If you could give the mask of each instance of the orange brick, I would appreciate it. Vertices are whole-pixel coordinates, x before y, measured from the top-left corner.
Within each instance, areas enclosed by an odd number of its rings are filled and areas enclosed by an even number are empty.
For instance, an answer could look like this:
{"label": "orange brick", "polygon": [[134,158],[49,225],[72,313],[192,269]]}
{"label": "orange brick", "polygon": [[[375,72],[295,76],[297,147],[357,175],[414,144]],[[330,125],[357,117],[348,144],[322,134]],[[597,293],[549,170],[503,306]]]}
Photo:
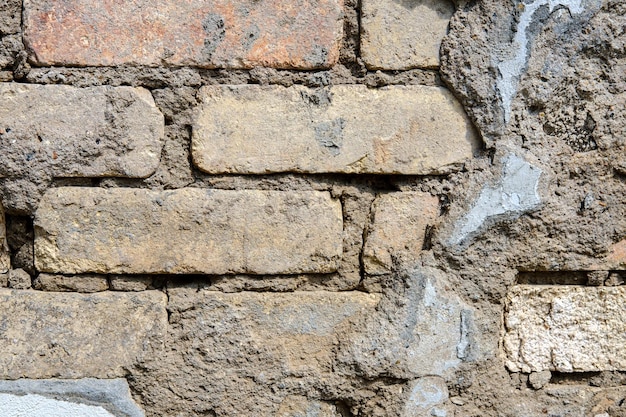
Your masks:
{"label": "orange brick", "polygon": [[330,67],[337,61],[342,33],[343,0],[295,0],[287,2],[276,0],[217,0],[213,1],[197,0],[63,0],[24,0],[25,40],[29,48],[32,62],[39,65],[110,66],[129,64],[153,66],[165,65],[216,68],[249,68],[257,66],[280,68],[313,69]]}

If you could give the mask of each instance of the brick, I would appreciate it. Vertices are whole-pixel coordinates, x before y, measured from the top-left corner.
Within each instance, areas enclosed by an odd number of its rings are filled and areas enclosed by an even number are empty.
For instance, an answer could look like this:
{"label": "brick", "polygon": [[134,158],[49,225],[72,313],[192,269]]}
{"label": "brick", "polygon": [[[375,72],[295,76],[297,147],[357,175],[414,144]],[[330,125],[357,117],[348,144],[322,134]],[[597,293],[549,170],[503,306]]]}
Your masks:
{"label": "brick", "polygon": [[168,191],[122,188],[112,189],[68,187],[48,190],[35,214],[35,262],[39,271],[57,273],[157,273],[198,273],[217,274],[240,273],[263,274],[326,273],[335,271],[342,252],[342,213],[340,201],[332,200],[328,192],[237,191],[191,188]]}
{"label": "brick", "polygon": [[626,287],[536,286],[520,285],[515,287],[508,293],[505,317],[506,332],[503,345],[505,350],[507,367],[514,372],[540,372],[546,370],[565,372],[582,372],[626,370],[626,353],[623,348],[626,343]]}
{"label": "brick", "polygon": [[2,204],[0,201],[0,275],[8,272],[10,268],[10,258],[8,245],[6,237],[6,222],[5,218],[4,209]]}
{"label": "brick", "polygon": [[414,0],[408,1],[386,0],[363,0],[362,4],[361,25],[361,55],[369,69],[396,70],[404,70],[414,68],[435,68],[439,66],[439,52],[441,41],[446,34],[449,21],[455,10],[454,4],[448,0]]}
{"label": "brick", "polygon": [[[197,414],[203,414],[197,408],[200,401],[220,416],[302,416],[294,406],[293,392],[316,392],[344,381],[349,384],[352,378],[335,371],[335,354],[339,341],[348,329],[359,327],[359,320],[374,313],[381,296],[352,291],[343,292],[301,291],[289,293],[246,292],[227,294],[195,287],[168,287],[170,320],[167,351],[146,366],[153,372],[139,377],[134,381],[144,388],[145,400],[156,403],[163,416],[187,415],[192,408]],[[332,416],[332,414],[314,414],[310,416]]]}
{"label": "brick", "polygon": [[33,285],[35,289],[44,291],[71,292],[92,293],[105,291],[109,289],[107,277],[100,275],[81,275],[69,276],[40,273],[34,281]]}
{"label": "brick", "polygon": [[607,257],[607,262],[611,267],[613,269],[626,269],[626,239],[624,239],[611,246],[609,254]]}
{"label": "brick", "polygon": [[5,379],[58,377],[67,378],[95,377],[102,378],[126,376],[126,369],[163,347],[163,338],[167,327],[166,296],[157,290],[129,294],[108,292],[87,295],[75,293],[55,293],[27,290],[12,290],[0,289],[0,302],[2,306],[0,320],[3,324],[0,339],[3,348],[0,352],[0,377]]}
{"label": "brick", "polygon": [[277,86],[209,86],[202,88],[199,94],[202,100],[193,125],[192,152],[194,163],[202,170],[209,173],[257,173],[280,172],[333,173],[440,174],[460,168],[480,144],[461,106],[446,89],[438,87],[413,86],[372,89],[357,85],[343,85],[324,90],[316,90],[298,86],[288,88]]}
{"label": "brick", "polygon": [[101,177],[106,176],[147,177],[155,171],[160,159],[164,126],[163,116],[156,107],[149,91],[140,88],[120,87],[101,87],[79,88],[57,85],[29,85],[3,82],[0,86],[0,169],[0,176],[23,176],[27,172],[43,171],[55,177]]}
{"label": "brick", "polygon": [[93,1],[89,0],[24,0],[25,41],[31,52],[30,60],[38,65],[112,66],[125,64],[155,66],[167,65],[215,68],[251,68],[257,66],[300,69],[314,69],[331,67],[337,60],[342,32],[343,0],[294,1],[218,0],[209,2],[202,0],[177,1],[173,0],[134,0],[122,2],[114,0]]}
{"label": "brick", "polygon": [[389,273],[394,269],[394,263],[403,262],[415,263],[423,247],[428,226],[433,226],[438,216],[439,208],[438,198],[434,197],[427,193],[417,192],[405,192],[380,195],[375,201],[373,207],[374,219],[366,237],[362,258],[365,272],[374,275]]}

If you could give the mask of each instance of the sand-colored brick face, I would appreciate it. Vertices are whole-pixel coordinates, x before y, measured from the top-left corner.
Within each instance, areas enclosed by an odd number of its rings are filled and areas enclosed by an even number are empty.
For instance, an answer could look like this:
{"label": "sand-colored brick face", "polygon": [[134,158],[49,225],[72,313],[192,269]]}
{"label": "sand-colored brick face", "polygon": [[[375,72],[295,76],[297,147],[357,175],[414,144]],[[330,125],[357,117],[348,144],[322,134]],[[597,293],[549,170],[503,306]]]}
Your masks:
{"label": "sand-colored brick face", "polygon": [[461,106],[446,89],[438,87],[414,86],[369,89],[364,86],[346,86],[315,90],[303,87],[209,86],[202,88],[200,94],[202,100],[193,126],[192,151],[194,162],[201,170],[211,173],[232,173],[259,174],[273,172],[406,174],[441,174],[460,169],[479,146],[479,142]]}
{"label": "sand-colored brick face", "polygon": [[342,251],[342,220],[341,205],[326,192],[293,192],[246,190],[237,191],[190,188],[164,192],[127,188],[109,189],[66,187],[50,190],[43,199],[36,214],[35,260],[40,271],[59,273],[104,273],[155,274],[198,273],[211,274],[244,273],[257,274],[326,273],[335,271]]}
{"label": "sand-colored brick face", "polygon": [[381,195],[374,203],[372,223],[369,228],[364,246],[362,258],[365,272],[369,274],[383,274],[391,272],[404,261],[412,262],[419,257],[428,239],[428,233],[436,223],[439,212],[439,200],[427,193],[417,192],[406,192]]}
{"label": "sand-colored brick face", "polygon": [[109,0],[95,2],[88,0],[55,1],[51,0],[24,0],[25,40],[31,52],[30,60],[39,65],[106,66],[128,64],[154,66],[164,65],[191,66],[210,68],[248,68],[256,66],[302,69],[327,68],[337,62],[342,31],[342,0],[330,0],[285,2],[273,0],[255,1],[234,1],[228,0],[210,1],[136,0],[121,2]]}
{"label": "sand-colored brick face", "polygon": [[54,177],[99,177],[108,176],[131,177],[147,177],[155,171],[160,161],[164,130],[163,114],[157,109],[151,95],[146,89],[126,87],[99,87],[79,88],[67,86],[0,83],[0,142],[3,151],[0,155],[0,176],[24,176],[27,172],[40,171]]}
{"label": "sand-colored brick face", "polygon": [[446,35],[449,21],[455,10],[452,0],[363,0],[361,22],[362,26],[360,50],[364,60],[368,68],[384,70],[404,70],[414,68],[435,68],[439,66],[439,51],[442,39]]}
{"label": "sand-colored brick face", "polygon": [[162,349],[167,323],[167,314],[165,309],[166,295],[157,291],[144,292],[140,294],[106,293],[87,295],[72,293],[60,293],[25,290],[14,290],[0,289],[0,300],[4,309],[0,314],[3,325],[0,340],[5,348],[0,352],[1,378],[5,379],[58,377],[65,378],[95,377],[102,378],[121,377],[125,375],[125,369]]}
{"label": "sand-colored brick face", "polygon": [[529,286],[522,285],[514,287],[508,294],[505,321],[506,332],[503,345],[507,356],[507,367],[514,372],[538,372],[546,370],[564,372],[588,372],[621,370],[626,369],[626,357],[623,347],[626,342],[626,310],[625,303],[626,291],[624,287]]}

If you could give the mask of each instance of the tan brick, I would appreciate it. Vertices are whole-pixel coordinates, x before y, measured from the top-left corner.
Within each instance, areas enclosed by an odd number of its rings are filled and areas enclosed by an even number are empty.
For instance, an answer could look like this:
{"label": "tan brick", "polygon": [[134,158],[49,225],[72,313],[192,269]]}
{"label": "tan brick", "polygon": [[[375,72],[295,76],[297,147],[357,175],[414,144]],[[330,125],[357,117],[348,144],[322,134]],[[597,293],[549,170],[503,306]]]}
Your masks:
{"label": "tan brick", "polygon": [[446,89],[437,87],[413,86],[370,89],[361,85],[332,86],[329,90],[314,90],[299,86],[287,88],[276,86],[206,86],[199,92],[202,99],[193,127],[192,150],[194,162],[201,170],[211,173],[264,173],[271,172],[344,173],[431,174],[446,173],[460,168],[480,144],[461,106]]}
{"label": "tan brick", "polygon": [[154,66],[167,65],[187,65],[211,68],[247,68],[262,66],[281,68],[310,69],[330,67],[337,61],[342,33],[343,0],[298,0],[287,2],[277,0],[255,1],[218,0],[209,2],[202,0],[133,0],[121,2],[114,0],[102,0],[95,2],[88,0],[24,0],[25,41],[31,52],[30,60],[40,65],[65,65],[104,66],[131,64]]}
{"label": "tan brick", "polygon": [[506,332],[503,343],[507,359],[507,367],[514,372],[539,372],[545,370],[564,372],[584,372],[609,370],[626,370],[626,291],[625,287],[534,286],[520,285],[512,288],[507,297],[505,320]]}
{"label": "tan brick", "polygon": [[97,177],[108,176],[147,177],[155,171],[160,159],[164,126],[163,116],[156,107],[151,94],[146,89],[125,87],[101,87],[79,88],[57,85],[29,85],[3,82],[0,86],[0,142],[2,149],[0,156],[0,176],[20,176],[27,172],[42,170],[50,175],[58,177]]}
{"label": "tan brick", "polygon": [[8,246],[6,238],[6,223],[4,211],[2,203],[0,201],[0,275],[8,272],[10,268],[10,259]]}
{"label": "tan brick", "polygon": [[402,70],[414,68],[433,68],[439,66],[439,52],[441,41],[446,34],[449,21],[455,11],[454,4],[449,0],[363,0],[362,4],[361,27],[361,55],[368,68],[372,69],[395,70]]}
{"label": "tan brick", "polygon": [[0,378],[4,379],[60,377],[65,378],[95,377],[102,378],[125,376],[125,369],[153,354],[156,349],[161,349],[167,327],[166,296],[157,290],[130,294],[108,292],[88,295],[75,293],[55,293],[27,290],[12,290],[0,289],[0,302],[2,306],[0,320],[3,324],[0,341],[3,347],[0,351]]}
{"label": "tan brick", "polygon": [[363,264],[366,273],[375,275],[388,273],[393,270],[394,262],[415,262],[423,248],[427,226],[433,226],[438,216],[439,208],[438,199],[427,193],[417,192],[383,194],[375,200],[373,208],[374,218],[367,235],[363,251]]}
{"label": "tan brick", "polygon": [[62,273],[200,273],[216,274],[243,273],[259,274],[324,273],[335,271],[342,252],[342,212],[340,202],[332,200],[328,192],[237,191],[190,188],[171,191],[154,191],[124,188],[111,189],[69,187],[52,189],[43,197],[35,216],[35,261],[38,269],[45,272]]}
{"label": "tan brick", "polygon": [[98,275],[81,275],[69,276],[40,273],[34,281],[33,285],[35,289],[44,291],[67,292],[71,292],[92,293],[105,291],[109,289],[108,281],[106,276]]}

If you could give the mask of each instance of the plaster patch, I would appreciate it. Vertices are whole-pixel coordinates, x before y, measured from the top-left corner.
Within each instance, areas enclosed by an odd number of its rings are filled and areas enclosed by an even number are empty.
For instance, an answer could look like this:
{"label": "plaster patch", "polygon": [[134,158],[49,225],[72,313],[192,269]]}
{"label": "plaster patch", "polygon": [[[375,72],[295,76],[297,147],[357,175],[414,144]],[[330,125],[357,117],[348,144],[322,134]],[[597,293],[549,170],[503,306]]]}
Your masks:
{"label": "plaster patch", "polygon": [[477,231],[489,220],[495,217],[505,215],[514,216],[533,209],[537,207],[541,201],[537,191],[541,170],[515,155],[510,154],[503,160],[504,164],[502,176],[497,186],[487,186],[483,188],[478,199],[469,213],[456,223],[454,233],[447,243],[454,245],[460,244]]}
{"label": "plaster patch", "polygon": [[58,417],[65,417],[69,416],[76,417],[116,417],[99,406],[92,406],[70,402],[62,401],[31,394],[23,395],[5,394],[0,392],[0,415],[7,417],[30,417],[35,416]]}
{"label": "plaster patch", "polygon": [[64,417],[68,416],[77,417],[144,417],[144,413],[133,400],[126,380],[121,378],[115,379],[103,379],[86,378],[77,380],[54,379],[34,379],[0,380],[0,416],[7,417],[24,417],[29,416]]}
{"label": "plaster patch", "polygon": [[516,29],[516,33],[510,46],[510,58],[499,61],[498,66],[498,77],[496,83],[496,87],[500,95],[504,112],[505,123],[509,122],[512,101],[516,94],[519,80],[526,68],[530,47],[531,40],[527,32],[535,19],[535,14],[540,8],[548,6],[550,14],[556,9],[562,7],[568,9],[570,13],[575,15],[580,14],[585,10],[583,6],[583,0],[535,0],[528,3],[520,2],[517,7],[521,11]]}
{"label": "plaster patch", "polygon": [[436,410],[436,406],[441,404],[448,400],[448,392],[446,384],[443,378],[430,376],[418,379],[413,383],[410,396],[405,406],[404,413],[404,417],[408,417],[430,415],[435,411],[437,415],[444,415],[448,414],[443,410]]}

